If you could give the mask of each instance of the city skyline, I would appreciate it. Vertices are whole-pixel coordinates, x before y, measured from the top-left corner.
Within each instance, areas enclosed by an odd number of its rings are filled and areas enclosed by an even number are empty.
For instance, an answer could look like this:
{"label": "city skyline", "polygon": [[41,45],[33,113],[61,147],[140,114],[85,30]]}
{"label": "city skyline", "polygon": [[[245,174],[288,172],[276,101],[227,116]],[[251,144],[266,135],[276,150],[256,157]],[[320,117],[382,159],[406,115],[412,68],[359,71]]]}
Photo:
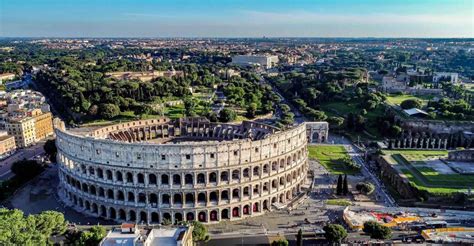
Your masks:
{"label": "city skyline", "polygon": [[414,1],[388,1],[381,3],[372,0],[327,2],[323,1],[243,1],[208,1],[204,3],[187,0],[169,2],[144,0],[137,3],[125,0],[113,1],[60,1],[54,0],[24,1],[20,6],[17,1],[0,0],[0,37],[7,37],[263,37],[421,37],[460,37],[469,38],[474,37],[474,28],[473,1],[452,1],[441,0],[431,1],[424,0]]}

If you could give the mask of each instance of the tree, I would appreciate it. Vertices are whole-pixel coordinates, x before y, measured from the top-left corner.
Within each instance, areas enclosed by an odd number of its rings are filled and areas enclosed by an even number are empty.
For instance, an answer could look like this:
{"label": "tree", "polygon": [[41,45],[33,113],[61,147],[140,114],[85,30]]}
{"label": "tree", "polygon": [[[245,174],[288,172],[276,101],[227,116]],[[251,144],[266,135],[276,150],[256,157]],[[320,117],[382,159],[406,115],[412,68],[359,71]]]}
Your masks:
{"label": "tree", "polygon": [[193,234],[193,240],[196,241],[208,241],[210,238],[208,234],[208,230],[207,229],[201,222],[197,221],[192,221],[191,224],[193,227],[192,236]]}
{"label": "tree", "polygon": [[114,104],[105,103],[100,105],[100,116],[104,117],[102,118],[110,119],[115,117],[119,115],[120,114],[120,110],[118,106]]}
{"label": "tree", "polygon": [[363,231],[367,234],[371,236],[371,238],[378,239],[387,239],[391,238],[391,230],[389,227],[382,225],[375,221],[368,221],[364,223],[363,227]]}
{"label": "tree", "polygon": [[331,116],[333,117],[329,117],[328,120],[331,129],[338,129],[342,127],[344,123],[344,119],[343,117],[339,117]]}
{"label": "tree", "polygon": [[347,236],[348,235],[346,230],[341,225],[335,224],[330,224],[325,226],[324,225],[323,229],[325,232],[325,238],[330,242],[337,243],[341,243]]}
{"label": "tree", "polygon": [[345,173],[343,183],[343,187],[342,191],[343,195],[347,195],[349,191],[348,190],[348,185],[347,176]]}
{"label": "tree", "polygon": [[280,239],[273,241],[271,245],[274,246],[288,246],[289,244],[289,242],[285,239]]}
{"label": "tree", "polygon": [[342,175],[339,175],[336,189],[336,194],[338,195],[342,195],[343,189],[343,182]]}
{"label": "tree", "polygon": [[254,118],[256,114],[257,110],[257,104],[255,103],[250,103],[247,108],[246,111],[247,111],[246,114],[248,118]]}
{"label": "tree", "polygon": [[91,227],[89,231],[83,231],[80,236],[78,244],[80,245],[89,246],[95,246],[99,244],[102,239],[106,236],[106,231],[105,227],[98,225]]}
{"label": "tree", "polygon": [[49,238],[53,235],[61,235],[65,232],[67,223],[64,219],[64,217],[61,213],[53,211],[46,211],[36,215],[24,216],[24,213],[20,210],[15,209],[11,210],[4,208],[0,208],[0,245],[50,245]]}
{"label": "tree", "polygon": [[422,106],[422,102],[418,99],[409,99],[402,101],[401,105],[400,103],[401,108],[405,109],[420,108]]}
{"label": "tree", "polygon": [[233,110],[226,108],[224,108],[224,109],[220,111],[219,117],[219,121],[223,122],[227,122],[234,121],[236,119],[237,115]]}
{"label": "tree", "polygon": [[195,99],[194,101],[192,97],[187,97],[184,99],[184,103],[185,111],[186,116],[190,116],[192,117],[197,115],[195,111],[196,105]]}
{"label": "tree", "polygon": [[369,195],[375,190],[375,186],[371,183],[365,182],[360,182],[356,184],[356,189],[362,193]]}
{"label": "tree", "polygon": [[296,239],[296,245],[299,246],[303,246],[303,234],[301,229],[299,229],[298,232]]}
{"label": "tree", "polygon": [[24,180],[28,180],[34,177],[43,171],[43,168],[37,161],[33,160],[22,160],[16,162],[12,164],[11,170],[17,177]]}
{"label": "tree", "polygon": [[45,152],[46,153],[48,157],[51,162],[56,162],[57,148],[55,144],[55,139],[48,139],[45,143],[43,147]]}

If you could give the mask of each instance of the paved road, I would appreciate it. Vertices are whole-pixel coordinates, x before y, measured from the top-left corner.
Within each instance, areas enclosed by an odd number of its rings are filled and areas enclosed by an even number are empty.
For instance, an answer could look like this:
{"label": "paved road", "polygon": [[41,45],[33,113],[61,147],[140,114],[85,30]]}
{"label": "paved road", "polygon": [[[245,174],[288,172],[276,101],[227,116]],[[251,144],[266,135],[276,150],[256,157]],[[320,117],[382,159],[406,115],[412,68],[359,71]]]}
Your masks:
{"label": "paved road", "polygon": [[365,153],[360,150],[352,144],[345,144],[344,147],[347,151],[353,160],[361,166],[361,170],[364,176],[369,177],[375,185],[376,189],[376,196],[382,198],[385,206],[392,207],[397,206],[395,201],[388,193],[385,189],[384,185],[372,171],[368,168],[366,163],[364,159],[364,155]]}
{"label": "paved road", "polygon": [[13,163],[20,160],[26,159],[30,159],[38,155],[40,155],[44,154],[44,148],[43,148],[45,141],[41,141],[35,145],[27,148],[21,149],[19,149],[16,153],[9,157],[4,160],[0,161],[0,181],[2,180],[6,180],[12,177],[13,175],[10,170]]}

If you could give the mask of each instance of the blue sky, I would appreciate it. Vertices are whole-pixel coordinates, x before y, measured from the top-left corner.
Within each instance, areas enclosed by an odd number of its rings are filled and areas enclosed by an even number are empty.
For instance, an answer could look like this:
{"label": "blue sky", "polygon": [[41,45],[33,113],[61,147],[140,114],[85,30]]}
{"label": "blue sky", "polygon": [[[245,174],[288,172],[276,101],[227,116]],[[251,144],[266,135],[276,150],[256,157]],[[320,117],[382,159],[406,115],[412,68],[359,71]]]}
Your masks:
{"label": "blue sky", "polygon": [[312,37],[474,37],[474,0],[285,0],[110,0],[0,0],[0,36],[5,37],[263,37],[285,37],[289,36]]}

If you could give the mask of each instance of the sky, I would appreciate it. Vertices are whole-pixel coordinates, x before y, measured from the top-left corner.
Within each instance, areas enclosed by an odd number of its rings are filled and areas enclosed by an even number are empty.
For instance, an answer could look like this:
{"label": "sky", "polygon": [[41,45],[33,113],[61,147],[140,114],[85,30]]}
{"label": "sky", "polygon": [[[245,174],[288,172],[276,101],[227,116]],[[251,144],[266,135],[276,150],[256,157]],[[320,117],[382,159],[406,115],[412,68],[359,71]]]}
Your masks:
{"label": "sky", "polygon": [[474,0],[0,0],[0,37],[264,37],[439,37],[474,37]]}

